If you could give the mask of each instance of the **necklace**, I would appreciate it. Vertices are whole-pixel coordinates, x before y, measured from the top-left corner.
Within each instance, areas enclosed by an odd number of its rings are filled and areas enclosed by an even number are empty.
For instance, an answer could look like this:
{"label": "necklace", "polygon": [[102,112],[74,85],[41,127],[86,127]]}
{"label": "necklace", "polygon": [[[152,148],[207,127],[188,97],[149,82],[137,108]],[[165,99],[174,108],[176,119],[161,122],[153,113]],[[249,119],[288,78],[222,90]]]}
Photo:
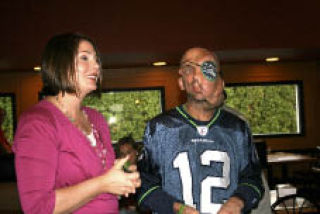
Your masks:
{"label": "necklace", "polygon": [[[47,99],[54,104],[68,119],[74,126],[80,130],[87,139],[89,143],[89,144],[93,149],[100,160],[102,165],[103,169],[105,169],[107,164],[107,148],[103,142],[99,133],[99,132],[92,123],[91,123],[87,114],[84,110],[81,110],[82,115],[82,119],[77,123],[75,118],[71,116],[71,114],[64,108],[64,104],[60,101],[58,97],[56,95],[56,97],[49,99],[51,98]],[[84,123],[89,123],[89,126],[88,124]],[[90,126],[89,128],[87,127]]]}
{"label": "necklace", "polygon": [[181,107],[177,106],[176,109],[185,119],[189,121],[189,123],[195,127],[200,135],[202,136],[206,136],[211,125],[216,121],[220,114],[220,108],[218,108],[217,113],[216,111],[215,115],[207,125],[200,125],[196,124],[196,122],[191,119],[181,108]]}
{"label": "necklace", "polygon": [[107,148],[103,142],[99,133],[97,129],[92,125],[92,130],[94,138],[95,136],[96,141],[96,145],[94,147],[91,143],[91,145],[96,153],[96,154],[100,160],[103,167],[105,170],[107,163]]}
{"label": "necklace", "polygon": [[58,96],[56,96],[52,99],[49,100],[54,103],[59,109],[68,119],[74,126],[78,128],[81,132],[87,136],[92,132],[92,126],[86,113],[82,110],[77,114],[78,116],[77,118],[72,116],[72,115],[65,107],[64,103],[60,100]]}

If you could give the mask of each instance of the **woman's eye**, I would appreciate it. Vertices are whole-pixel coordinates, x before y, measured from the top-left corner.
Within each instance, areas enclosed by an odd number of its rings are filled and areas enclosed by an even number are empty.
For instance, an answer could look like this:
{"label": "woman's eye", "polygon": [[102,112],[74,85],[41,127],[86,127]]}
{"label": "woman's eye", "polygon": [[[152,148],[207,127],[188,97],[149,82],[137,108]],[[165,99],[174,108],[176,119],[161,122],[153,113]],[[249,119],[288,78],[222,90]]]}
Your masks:
{"label": "woman's eye", "polygon": [[81,58],[79,59],[86,61],[88,60],[88,56],[84,55],[83,55],[79,57]]}

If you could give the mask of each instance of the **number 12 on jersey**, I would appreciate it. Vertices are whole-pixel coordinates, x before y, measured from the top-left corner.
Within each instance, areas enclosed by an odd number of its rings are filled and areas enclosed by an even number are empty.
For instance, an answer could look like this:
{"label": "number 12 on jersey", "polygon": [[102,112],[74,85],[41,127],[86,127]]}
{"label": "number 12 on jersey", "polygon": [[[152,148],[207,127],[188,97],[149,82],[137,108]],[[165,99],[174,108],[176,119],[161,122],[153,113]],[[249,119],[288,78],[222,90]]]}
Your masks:
{"label": "number 12 on jersey", "polygon": [[[217,213],[222,205],[211,202],[212,194],[212,187],[223,188],[227,188],[230,183],[230,158],[226,152],[208,150],[203,152],[200,156],[200,162],[202,166],[210,166],[210,162],[218,162],[223,164],[222,177],[209,176],[205,177],[201,183],[200,196],[200,213]],[[184,202],[189,206],[196,207],[194,203],[193,196],[192,173],[190,168],[190,164],[187,152],[180,152],[176,157],[173,162],[174,168],[178,168],[180,175],[182,187],[182,193]]]}

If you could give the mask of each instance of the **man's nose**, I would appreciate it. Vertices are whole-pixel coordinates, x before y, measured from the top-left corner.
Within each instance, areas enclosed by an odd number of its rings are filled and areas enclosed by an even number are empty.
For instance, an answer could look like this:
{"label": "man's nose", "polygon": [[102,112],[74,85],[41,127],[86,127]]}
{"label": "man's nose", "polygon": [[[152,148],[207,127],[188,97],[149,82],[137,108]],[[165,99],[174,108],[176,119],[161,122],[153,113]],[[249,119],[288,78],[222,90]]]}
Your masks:
{"label": "man's nose", "polygon": [[199,81],[197,82],[201,82],[202,81],[204,77],[202,72],[200,68],[198,67],[197,67],[194,72],[193,76],[194,80]]}

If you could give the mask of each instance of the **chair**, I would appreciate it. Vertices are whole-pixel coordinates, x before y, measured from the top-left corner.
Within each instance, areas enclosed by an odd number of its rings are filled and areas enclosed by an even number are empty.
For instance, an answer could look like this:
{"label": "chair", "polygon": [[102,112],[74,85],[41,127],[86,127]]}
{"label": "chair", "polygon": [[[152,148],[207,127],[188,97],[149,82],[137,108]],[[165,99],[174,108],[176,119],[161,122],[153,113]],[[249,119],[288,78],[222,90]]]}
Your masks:
{"label": "chair", "polygon": [[[310,165],[306,170],[294,172],[293,176],[290,180],[290,183],[296,187],[296,192],[289,195],[283,196],[278,198],[276,202],[272,204],[272,211],[275,213],[308,213],[312,214],[315,213],[320,213],[320,204],[319,197],[320,193],[319,184],[319,174],[311,171],[313,169]],[[313,157],[317,157],[319,161],[319,151],[315,151],[312,155]],[[318,166],[315,163],[312,163],[312,166]]]}
{"label": "chair", "polygon": [[317,148],[312,150],[309,154],[310,156],[314,157],[318,161],[312,162],[310,163],[309,167],[308,167],[303,170],[298,170],[293,173],[294,175],[292,181],[294,183],[301,188],[312,189],[320,189],[320,150],[317,146]]}
{"label": "chair", "polygon": [[319,214],[320,212],[320,208],[316,201],[310,198],[306,195],[299,193],[297,194],[289,195],[279,198],[276,202],[272,204],[271,209],[272,207],[272,212],[276,214],[278,213],[285,214]]}
{"label": "chair", "polygon": [[271,190],[272,189],[274,188],[274,184],[272,176],[272,171],[268,164],[267,157],[267,146],[266,141],[257,139],[254,139],[254,143],[256,150],[260,163],[261,168],[263,172],[267,178],[268,184]]}

